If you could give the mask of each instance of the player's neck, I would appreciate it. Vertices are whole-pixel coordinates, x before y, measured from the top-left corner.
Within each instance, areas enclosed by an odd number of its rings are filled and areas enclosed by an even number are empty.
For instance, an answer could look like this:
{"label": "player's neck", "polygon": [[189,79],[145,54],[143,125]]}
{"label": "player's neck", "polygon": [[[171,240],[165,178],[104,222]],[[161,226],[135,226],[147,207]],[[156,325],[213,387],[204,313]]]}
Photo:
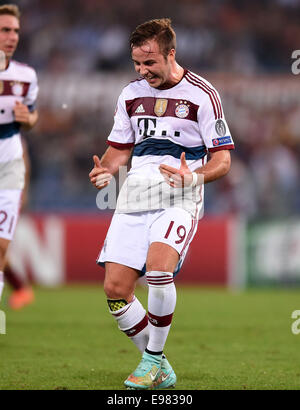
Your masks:
{"label": "player's neck", "polygon": [[170,88],[172,87],[179,83],[182,79],[184,75],[184,69],[175,61],[171,71],[170,74],[168,81],[161,87],[158,88],[162,89]]}
{"label": "player's neck", "polygon": [[175,62],[174,71],[172,72],[173,76],[174,84],[175,84],[179,83],[182,79],[184,75],[184,69],[179,64]]}

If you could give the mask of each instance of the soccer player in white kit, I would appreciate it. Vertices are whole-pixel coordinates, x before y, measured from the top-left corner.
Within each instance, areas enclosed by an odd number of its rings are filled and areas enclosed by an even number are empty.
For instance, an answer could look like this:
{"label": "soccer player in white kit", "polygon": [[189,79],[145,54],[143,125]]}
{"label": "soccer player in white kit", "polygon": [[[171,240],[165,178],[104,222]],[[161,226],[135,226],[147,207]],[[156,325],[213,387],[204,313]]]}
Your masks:
{"label": "soccer player in white kit", "polygon": [[20,13],[18,7],[10,4],[0,6],[0,300],[3,288],[3,272],[7,250],[14,233],[18,216],[24,182],[25,168],[23,158],[23,152],[20,132],[20,128],[30,129],[37,123],[38,115],[35,105],[38,91],[37,77],[33,68],[11,60],[19,41],[20,21]]}
{"label": "soccer player in white kit", "polygon": [[[212,85],[199,76],[181,67],[175,60],[176,36],[169,19],[158,19],[146,22],[137,27],[130,37],[131,54],[135,69],[141,77],[124,88],[118,100],[113,129],[108,138],[109,147],[101,158],[94,156],[94,167],[89,176],[91,181],[98,189],[102,189],[109,184],[114,174],[132,158],[131,168],[120,192],[116,209],[97,263],[105,263],[104,290],[108,299],[109,310],[118,323],[119,329],[128,335],[142,353],[142,359],[135,371],[125,380],[125,386],[130,389],[169,388],[175,385],[177,376],[163,353],[176,303],[176,290],[173,277],[180,269],[190,243],[197,229],[197,224],[203,208],[203,184],[213,181],[225,175],[230,169],[230,151],[234,146],[224,115],[219,95]],[[145,272],[148,285],[148,314],[134,293],[136,282]],[[207,151],[211,152],[210,159],[206,161]]]}

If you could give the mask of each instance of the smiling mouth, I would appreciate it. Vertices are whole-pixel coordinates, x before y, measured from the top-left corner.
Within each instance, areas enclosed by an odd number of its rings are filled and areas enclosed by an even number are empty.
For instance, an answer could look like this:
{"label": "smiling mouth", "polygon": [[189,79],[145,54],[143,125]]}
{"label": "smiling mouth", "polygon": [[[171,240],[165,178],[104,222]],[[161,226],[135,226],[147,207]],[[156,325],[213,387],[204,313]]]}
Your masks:
{"label": "smiling mouth", "polygon": [[156,75],[152,75],[150,76],[148,75],[144,77],[146,80],[150,81],[155,79],[158,77]]}

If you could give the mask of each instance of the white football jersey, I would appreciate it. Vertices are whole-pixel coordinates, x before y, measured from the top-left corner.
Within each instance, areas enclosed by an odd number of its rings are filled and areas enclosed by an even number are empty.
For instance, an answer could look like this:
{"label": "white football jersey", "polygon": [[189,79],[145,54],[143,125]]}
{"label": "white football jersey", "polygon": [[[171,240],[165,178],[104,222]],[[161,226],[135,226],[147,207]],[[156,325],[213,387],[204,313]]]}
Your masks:
{"label": "white football jersey", "polygon": [[15,122],[13,110],[16,100],[28,106],[30,111],[35,110],[35,102],[37,97],[38,91],[37,77],[34,69],[24,64],[11,60],[7,69],[0,72],[0,163],[7,163],[14,160],[22,158],[23,153],[19,129],[20,131],[20,124]]}
{"label": "white football jersey", "polygon": [[[201,77],[185,69],[183,79],[173,87],[162,90],[151,87],[144,78],[132,82],[124,88],[118,100],[114,121],[114,125],[106,143],[117,148],[133,147],[132,166],[128,174],[127,183],[134,177],[142,179],[149,178],[154,181],[152,185],[162,184],[164,180],[159,171],[159,165],[163,163],[176,168],[180,167],[180,153],[185,152],[188,166],[193,171],[205,164],[208,151],[212,152],[224,149],[234,149],[234,145],[224,114],[219,94],[211,84]],[[127,202],[125,207],[123,187],[118,199],[123,195],[122,206],[117,206],[117,211],[126,212],[126,205],[128,208],[128,191],[126,191],[126,198]],[[194,201],[194,206],[182,206],[194,214],[196,205],[203,200],[203,190],[202,188],[201,197]],[[154,201],[154,205],[147,209],[157,209],[161,207],[158,202]],[[136,212],[129,206],[127,212]],[[139,210],[146,210],[146,206]],[[133,196],[130,202],[134,202]],[[149,187],[144,190],[149,191]]]}

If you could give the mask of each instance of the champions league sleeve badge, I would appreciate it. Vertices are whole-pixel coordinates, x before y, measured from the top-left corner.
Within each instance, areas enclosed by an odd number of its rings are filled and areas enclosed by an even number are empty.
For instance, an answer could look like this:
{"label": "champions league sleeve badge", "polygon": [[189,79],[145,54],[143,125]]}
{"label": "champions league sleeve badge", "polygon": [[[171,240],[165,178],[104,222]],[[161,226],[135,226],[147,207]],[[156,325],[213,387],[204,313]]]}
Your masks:
{"label": "champions league sleeve badge", "polygon": [[216,132],[219,136],[224,137],[226,133],[226,126],[223,120],[219,119],[218,119],[215,124],[215,128]]}
{"label": "champions league sleeve badge", "polygon": [[213,146],[215,147],[225,145],[232,144],[232,141],[230,136],[225,136],[227,137],[216,138],[212,140]]}

